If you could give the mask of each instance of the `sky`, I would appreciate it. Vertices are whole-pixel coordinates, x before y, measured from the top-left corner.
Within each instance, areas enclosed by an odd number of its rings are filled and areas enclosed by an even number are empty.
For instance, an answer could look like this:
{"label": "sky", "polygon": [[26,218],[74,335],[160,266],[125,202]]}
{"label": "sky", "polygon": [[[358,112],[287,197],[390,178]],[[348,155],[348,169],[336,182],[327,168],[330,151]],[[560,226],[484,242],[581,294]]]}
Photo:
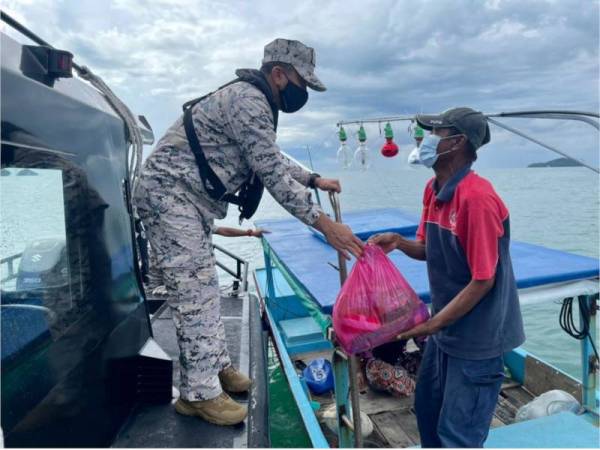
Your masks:
{"label": "sky", "polygon": [[[437,113],[454,106],[468,106],[487,113],[506,111],[552,109],[599,112],[599,0],[475,0],[321,1],[115,0],[2,0],[3,9],[55,47],[71,51],[77,63],[86,65],[103,78],[136,114],[144,114],[153,128],[157,140],[177,118],[185,101],[201,96],[234,78],[235,68],[259,68],[265,44],[279,37],[299,40],[316,49],[316,72],[328,89],[325,93],[310,91],[309,103],[296,114],[281,114],[277,141],[282,149],[305,161],[308,147],[316,168],[334,167],[338,144],[336,123],[341,120],[372,118],[419,113]],[[589,125],[560,121],[510,119],[505,122],[598,167],[599,134]],[[491,143],[480,150],[477,164],[483,167],[523,167],[529,163],[554,159],[557,155],[493,126]],[[413,144],[405,121],[393,124],[400,153],[391,164],[402,169]],[[378,125],[367,126],[368,145],[375,167],[390,167],[390,161],[378,154],[383,141]],[[356,148],[356,126],[348,126],[350,147]]]}

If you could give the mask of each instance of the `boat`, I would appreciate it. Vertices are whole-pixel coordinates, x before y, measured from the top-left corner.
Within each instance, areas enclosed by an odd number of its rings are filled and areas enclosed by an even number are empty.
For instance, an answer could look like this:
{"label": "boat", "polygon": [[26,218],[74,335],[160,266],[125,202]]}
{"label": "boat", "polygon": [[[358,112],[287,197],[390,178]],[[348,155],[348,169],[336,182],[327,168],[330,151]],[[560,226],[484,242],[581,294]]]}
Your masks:
{"label": "boat", "polygon": [[[301,418],[302,432],[313,447],[409,447],[420,445],[412,396],[396,398],[369,390],[358,393],[356,357],[345,353],[336,342],[331,320],[332,309],[345,276],[339,273],[349,271],[352,263],[344,269],[344,261],[319,232],[294,219],[258,220],[255,225],[272,231],[262,238],[265,267],[254,271],[254,282],[271,341]],[[579,303],[589,322],[589,334],[581,340],[581,382],[521,347],[504,354],[505,376],[486,446],[502,448],[576,447],[597,447],[600,441],[599,418],[600,393],[598,359],[595,348],[599,287],[599,261],[595,259],[513,240],[510,250],[521,302],[561,300],[565,303]],[[377,233],[393,231],[414,240],[419,218],[399,208],[357,210],[343,214],[343,221],[362,241]],[[516,420],[517,410],[541,395],[556,388],[571,394],[582,406],[578,413],[566,412],[525,421]],[[498,117],[510,117],[582,120],[598,129],[598,114],[566,111],[523,111],[487,115],[490,122],[555,151],[559,150],[498,121]],[[392,252],[389,257],[424,302],[430,302],[426,263],[411,259],[400,252]],[[328,395],[312,395],[301,369],[317,358],[325,358],[331,362],[335,379],[333,393]],[[373,433],[363,440],[359,411],[367,414],[373,426]],[[342,219],[339,198],[332,197],[332,208],[337,219]],[[333,427],[324,419],[322,410],[335,410]],[[397,120],[415,120],[414,116],[372,119],[379,123]],[[365,124],[367,120],[340,122],[338,126],[350,123]]]}
{"label": "boat", "polygon": [[[171,403],[179,395],[173,385],[178,374],[175,332],[165,298],[144,290],[144,240],[131,203],[131,193],[140,167],[142,147],[153,143],[153,131],[144,116],[134,116],[104,82],[88,68],[78,66],[69,52],[56,49],[2,11],[2,21],[35,44],[25,45],[1,32],[1,121],[2,252],[0,259],[1,405],[1,444],[7,447],[265,447],[265,383],[257,383],[250,394],[237,399],[249,403],[250,416],[245,427],[217,427],[194,418],[174,415]],[[215,246],[220,266],[234,277],[234,291],[224,292],[221,304],[232,359],[257,380],[264,374],[261,324],[247,289],[248,263],[220,246]]]}

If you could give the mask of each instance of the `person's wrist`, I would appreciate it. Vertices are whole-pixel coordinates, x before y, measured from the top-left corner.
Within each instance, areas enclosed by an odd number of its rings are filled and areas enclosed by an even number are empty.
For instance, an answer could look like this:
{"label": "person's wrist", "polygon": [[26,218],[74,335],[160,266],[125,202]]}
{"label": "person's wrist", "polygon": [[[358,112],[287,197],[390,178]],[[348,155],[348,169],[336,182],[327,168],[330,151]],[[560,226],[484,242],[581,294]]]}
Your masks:
{"label": "person's wrist", "polygon": [[401,249],[402,244],[404,241],[404,239],[402,235],[398,234],[396,234],[395,244],[395,248],[399,250]]}
{"label": "person's wrist", "polygon": [[443,324],[441,324],[439,320],[440,319],[435,316],[425,323],[427,329],[428,335],[434,334],[436,333],[443,328]]}
{"label": "person's wrist", "polygon": [[323,233],[326,234],[330,232],[331,228],[334,223],[327,214],[321,212],[320,216],[314,224],[317,229]]}
{"label": "person's wrist", "polygon": [[309,178],[308,185],[309,187],[313,189],[317,188],[317,180],[321,178],[320,174],[316,173],[311,173]]}
{"label": "person's wrist", "polygon": [[248,237],[249,235],[251,238],[254,234],[254,230],[252,229],[248,229],[246,233]]}

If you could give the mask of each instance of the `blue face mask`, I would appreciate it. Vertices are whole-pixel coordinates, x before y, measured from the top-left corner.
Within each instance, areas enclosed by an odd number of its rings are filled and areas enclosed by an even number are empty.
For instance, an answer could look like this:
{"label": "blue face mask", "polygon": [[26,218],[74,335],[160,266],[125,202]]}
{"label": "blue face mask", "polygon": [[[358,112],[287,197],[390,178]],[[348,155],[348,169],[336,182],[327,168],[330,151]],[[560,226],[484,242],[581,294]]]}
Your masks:
{"label": "blue face mask", "polygon": [[419,159],[422,164],[428,168],[432,168],[438,159],[439,156],[449,153],[458,149],[452,149],[441,153],[437,153],[437,148],[440,142],[445,139],[456,137],[461,135],[456,135],[444,137],[441,137],[434,134],[430,134],[425,136],[419,147]]}

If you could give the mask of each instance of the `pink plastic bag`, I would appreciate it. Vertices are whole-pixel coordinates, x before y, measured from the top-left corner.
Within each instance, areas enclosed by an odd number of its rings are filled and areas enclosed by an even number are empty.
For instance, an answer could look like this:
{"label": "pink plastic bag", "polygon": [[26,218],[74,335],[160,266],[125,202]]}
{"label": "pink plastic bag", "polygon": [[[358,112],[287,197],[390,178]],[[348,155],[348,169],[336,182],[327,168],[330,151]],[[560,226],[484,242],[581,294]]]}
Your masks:
{"label": "pink plastic bag", "polygon": [[345,351],[353,354],[366,351],[395,339],[397,335],[412,328],[429,319],[428,309],[391,261],[377,245],[366,245],[363,254],[356,263],[338,295],[333,310],[333,324],[337,339]]}

